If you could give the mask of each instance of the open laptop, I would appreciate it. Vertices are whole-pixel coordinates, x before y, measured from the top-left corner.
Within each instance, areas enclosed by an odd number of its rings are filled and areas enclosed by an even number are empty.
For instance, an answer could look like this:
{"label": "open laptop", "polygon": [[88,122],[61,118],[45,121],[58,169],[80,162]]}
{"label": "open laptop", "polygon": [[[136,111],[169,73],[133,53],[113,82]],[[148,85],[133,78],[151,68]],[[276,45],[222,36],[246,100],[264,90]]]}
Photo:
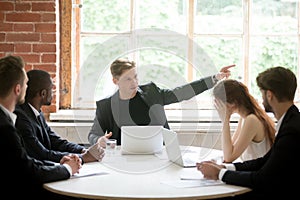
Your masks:
{"label": "open laptop", "polygon": [[171,130],[163,128],[162,134],[165,145],[165,147],[167,154],[169,160],[183,167],[196,167],[196,163],[198,160],[199,154],[198,156],[197,152],[189,152],[185,153],[184,150],[181,149],[179,143],[177,133]]}
{"label": "open laptop", "polygon": [[163,138],[162,134],[163,126],[122,126],[121,129],[121,153],[124,154],[153,154],[161,152],[163,148]]}

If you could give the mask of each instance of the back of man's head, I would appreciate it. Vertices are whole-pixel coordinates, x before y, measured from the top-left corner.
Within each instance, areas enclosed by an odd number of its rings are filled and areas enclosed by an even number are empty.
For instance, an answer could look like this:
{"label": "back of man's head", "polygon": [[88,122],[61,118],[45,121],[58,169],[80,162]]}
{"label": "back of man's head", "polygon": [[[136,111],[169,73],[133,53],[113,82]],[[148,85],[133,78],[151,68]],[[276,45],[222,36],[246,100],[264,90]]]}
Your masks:
{"label": "back of man's head", "polygon": [[22,87],[25,78],[24,71],[24,63],[22,58],[18,56],[14,56],[10,55],[0,59],[0,97],[3,98],[7,96],[11,90],[15,85],[20,84]]}
{"label": "back of man's head", "polygon": [[279,101],[293,101],[295,96],[295,94],[297,87],[297,80],[295,75],[290,69],[279,66],[271,68],[270,68],[258,74],[256,81],[259,88],[263,90],[268,90],[272,91],[278,100]]}
{"label": "back of man's head", "polygon": [[41,91],[45,89],[49,89],[50,86],[51,88],[52,83],[50,74],[48,72],[41,70],[34,69],[27,72],[28,79],[27,88],[25,99],[27,101],[31,100],[32,99],[38,95]]}

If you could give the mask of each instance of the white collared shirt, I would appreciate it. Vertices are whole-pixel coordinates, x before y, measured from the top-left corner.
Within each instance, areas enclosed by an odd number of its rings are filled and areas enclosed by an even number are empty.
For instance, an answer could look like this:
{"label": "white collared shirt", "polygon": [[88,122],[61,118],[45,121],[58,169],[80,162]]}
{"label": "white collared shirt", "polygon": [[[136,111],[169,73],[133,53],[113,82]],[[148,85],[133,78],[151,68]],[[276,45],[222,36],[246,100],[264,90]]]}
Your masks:
{"label": "white collared shirt", "polygon": [[17,115],[11,112],[2,105],[0,103],[0,107],[7,116],[10,117],[11,121],[12,119],[13,124],[15,124],[17,116],[15,116]]}
{"label": "white collared shirt", "polygon": [[279,130],[284,117],[286,113],[284,113],[278,121],[275,128],[276,130],[275,136],[276,136]]}
{"label": "white collared shirt", "polygon": [[40,112],[33,107],[30,103],[27,104],[30,106],[34,113],[37,118],[40,114]]}

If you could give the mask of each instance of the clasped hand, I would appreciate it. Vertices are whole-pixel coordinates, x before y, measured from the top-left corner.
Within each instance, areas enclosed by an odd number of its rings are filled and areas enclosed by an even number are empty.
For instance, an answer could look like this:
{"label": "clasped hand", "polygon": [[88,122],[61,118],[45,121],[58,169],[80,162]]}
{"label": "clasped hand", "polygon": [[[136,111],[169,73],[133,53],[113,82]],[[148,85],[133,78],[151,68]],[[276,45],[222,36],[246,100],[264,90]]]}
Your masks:
{"label": "clasped hand", "polygon": [[220,165],[213,161],[202,161],[204,162],[196,163],[197,170],[198,170],[203,174],[204,178],[216,180],[218,180],[218,176],[221,169],[226,167],[224,165]]}
{"label": "clasped hand", "polygon": [[79,173],[79,169],[82,167],[80,158],[79,157],[77,154],[70,154],[66,156],[65,156],[61,159],[60,164],[67,164],[71,167],[72,171],[72,175],[76,174],[74,173]]}

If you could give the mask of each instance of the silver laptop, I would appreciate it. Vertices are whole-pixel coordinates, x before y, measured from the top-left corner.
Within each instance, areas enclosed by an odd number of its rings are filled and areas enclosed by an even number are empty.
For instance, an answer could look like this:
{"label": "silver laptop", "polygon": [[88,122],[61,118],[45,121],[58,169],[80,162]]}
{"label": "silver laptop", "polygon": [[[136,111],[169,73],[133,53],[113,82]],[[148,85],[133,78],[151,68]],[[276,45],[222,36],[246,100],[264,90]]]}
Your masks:
{"label": "silver laptop", "polygon": [[163,138],[162,134],[163,126],[122,126],[121,129],[121,153],[124,154],[153,154],[161,152],[163,148]]}
{"label": "silver laptop", "polygon": [[167,154],[169,160],[183,167],[196,167],[196,163],[198,160],[199,154],[196,152],[188,152],[188,150],[181,149],[179,143],[177,133],[171,130],[163,128],[162,134],[165,145],[165,147]]}

